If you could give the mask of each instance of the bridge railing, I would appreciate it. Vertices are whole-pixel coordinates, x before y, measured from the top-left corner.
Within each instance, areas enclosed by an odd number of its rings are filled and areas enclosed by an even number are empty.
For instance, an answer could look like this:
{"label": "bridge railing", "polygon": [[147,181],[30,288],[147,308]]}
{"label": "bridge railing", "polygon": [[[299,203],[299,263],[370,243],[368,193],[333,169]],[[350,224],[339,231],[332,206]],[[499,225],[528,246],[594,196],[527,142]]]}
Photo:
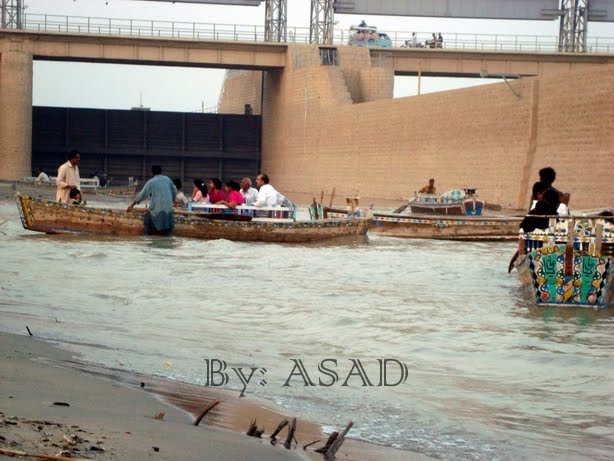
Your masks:
{"label": "bridge railing", "polygon": [[[256,25],[220,24],[192,22],[90,17],[49,15],[28,13],[24,15],[24,29],[45,32],[59,32],[146,37],[175,38],[209,40],[265,42],[264,26]],[[558,48],[558,36],[487,34],[442,33],[443,39],[442,48],[452,50],[504,51],[533,52],[556,52]],[[614,37],[587,37],[587,53],[614,53]],[[289,43],[309,43],[309,29],[304,27],[289,27],[286,40]],[[392,47],[404,47],[411,43],[411,32],[398,31],[385,33],[391,38]],[[335,29],[333,39],[335,44],[347,44],[350,37],[347,30]],[[432,38],[429,32],[417,32],[417,41],[423,45]]]}

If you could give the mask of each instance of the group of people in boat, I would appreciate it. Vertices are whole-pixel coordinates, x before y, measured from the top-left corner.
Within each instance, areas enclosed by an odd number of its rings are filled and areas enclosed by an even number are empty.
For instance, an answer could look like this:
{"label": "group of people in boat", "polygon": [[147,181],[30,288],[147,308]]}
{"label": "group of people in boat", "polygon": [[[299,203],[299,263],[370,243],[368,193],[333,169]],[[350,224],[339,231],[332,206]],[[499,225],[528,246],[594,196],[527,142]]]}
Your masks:
{"label": "group of people in boat", "polygon": [[[289,204],[286,198],[276,190],[269,182],[269,178],[266,174],[262,173],[256,177],[256,184],[260,189],[251,188],[251,179],[243,178],[240,184],[233,180],[228,180],[223,187],[220,178],[212,178],[207,187],[202,179],[194,180],[191,201],[196,202],[203,202],[226,206],[232,209],[244,204],[259,207],[273,207]],[[147,181],[127,210],[128,212],[132,211],[133,207],[149,198],[150,204],[144,219],[144,230],[146,235],[158,234],[171,235],[174,227],[173,209],[187,206],[189,201],[181,190],[182,182],[178,179],[171,180],[168,176],[163,175],[161,166],[156,165],[151,167],[153,178]]]}
{"label": "group of people in boat", "polygon": [[218,178],[211,178],[207,186],[202,179],[195,179],[193,182],[193,188],[191,198],[189,200],[181,190],[182,184],[181,180],[177,178],[172,181],[177,188],[177,192],[173,207],[180,208],[187,208],[190,202],[201,202],[219,205],[223,205],[233,209],[241,205],[261,207],[267,207],[283,205],[287,200],[283,195],[276,191],[269,182],[269,177],[265,174],[259,174],[256,178],[256,184],[259,189],[252,187],[252,180],[248,177],[244,177],[240,183],[234,180],[228,180],[222,186],[222,181]]}

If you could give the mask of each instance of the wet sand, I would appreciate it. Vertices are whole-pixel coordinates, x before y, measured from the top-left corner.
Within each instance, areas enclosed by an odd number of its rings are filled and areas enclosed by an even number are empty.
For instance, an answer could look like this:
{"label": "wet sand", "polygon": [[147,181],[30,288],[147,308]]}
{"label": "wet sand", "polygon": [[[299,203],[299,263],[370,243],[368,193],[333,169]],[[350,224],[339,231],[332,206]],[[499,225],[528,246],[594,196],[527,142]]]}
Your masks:
{"label": "wet sand", "polygon": [[[312,450],[323,445],[328,435],[322,433],[320,426],[300,419],[300,415],[284,415],[265,402],[237,397],[239,393],[168,381],[159,378],[100,368],[73,360],[70,354],[31,337],[0,334],[0,449],[31,453],[103,460],[119,459],[194,460],[261,460],[324,459]],[[366,460],[427,460],[426,456],[348,439],[337,454],[338,459],[361,461]],[[271,445],[269,437],[279,422],[299,416],[295,444],[290,451],[283,448],[288,429],[281,430],[276,447]],[[245,432],[253,418],[265,433],[262,440],[248,437]],[[192,424],[195,419],[214,399],[223,401],[203,419],[198,428]],[[303,446],[317,440],[321,440],[304,451]]]}

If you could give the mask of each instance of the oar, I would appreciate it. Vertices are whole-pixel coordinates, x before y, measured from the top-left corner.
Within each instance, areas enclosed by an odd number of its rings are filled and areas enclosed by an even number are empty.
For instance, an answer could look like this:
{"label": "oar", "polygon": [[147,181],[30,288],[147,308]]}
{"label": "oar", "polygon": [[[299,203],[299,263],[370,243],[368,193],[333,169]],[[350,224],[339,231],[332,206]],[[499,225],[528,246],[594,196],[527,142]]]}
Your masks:
{"label": "oar", "polygon": [[518,257],[519,255],[519,251],[517,250],[511,259],[508,268],[508,275],[512,271],[514,267],[514,263]]}
{"label": "oar", "polygon": [[414,198],[413,198],[410,200],[405,204],[399,207],[392,212],[395,214],[399,214],[406,210],[406,208],[416,199]]}

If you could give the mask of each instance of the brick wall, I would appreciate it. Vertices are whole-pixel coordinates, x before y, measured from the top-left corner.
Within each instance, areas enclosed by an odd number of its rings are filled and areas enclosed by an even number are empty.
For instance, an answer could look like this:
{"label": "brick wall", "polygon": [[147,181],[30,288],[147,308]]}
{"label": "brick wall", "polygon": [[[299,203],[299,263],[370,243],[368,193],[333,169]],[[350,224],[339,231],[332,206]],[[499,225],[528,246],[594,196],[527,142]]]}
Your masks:
{"label": "brick wall", "polygon": [[556,187],[572,194],[571,208],[589,208],[614,205],[611,187],[614,177],[614,65],[606,65],[588,69],[496,84],[392,100],[392,77],[385,62],[371,62],[366,50],[356,47],[340,48],[340,67],[320,66],[314,47],[296,47],[284,72],[266,73],[264,81],[263,148],[263,167],[277,188],[299,202],[306,202],[324,190],[328,194],[335,188],[339,204],[345,195],[360,195],[362,203],[390,204],[406,199],[434,176],[439,191],[468,186],[478,187],[482,199],[509,207],[524,208],[528,203],[531,184],[538,179],[537,171],[546,165],[557,169]]}
{"label": "brick wall", "polygon": [[31,145],[32,123],[32,83],[33,79],[32,54],[22,42],[4,42],[0,49],[0,163],[3,167],[0,171],[0,179],[11,179],[22,178],[27,175],[31,175]]}
{"label": "brick wall", "polygon": [[252,108],[252,113],[256,115],[261,113],[261,96],[262,72],[256,71],[243,71],[227,74],[219,101],[219,113],[243,114],[245,111],[245,105],[250,104]]}

